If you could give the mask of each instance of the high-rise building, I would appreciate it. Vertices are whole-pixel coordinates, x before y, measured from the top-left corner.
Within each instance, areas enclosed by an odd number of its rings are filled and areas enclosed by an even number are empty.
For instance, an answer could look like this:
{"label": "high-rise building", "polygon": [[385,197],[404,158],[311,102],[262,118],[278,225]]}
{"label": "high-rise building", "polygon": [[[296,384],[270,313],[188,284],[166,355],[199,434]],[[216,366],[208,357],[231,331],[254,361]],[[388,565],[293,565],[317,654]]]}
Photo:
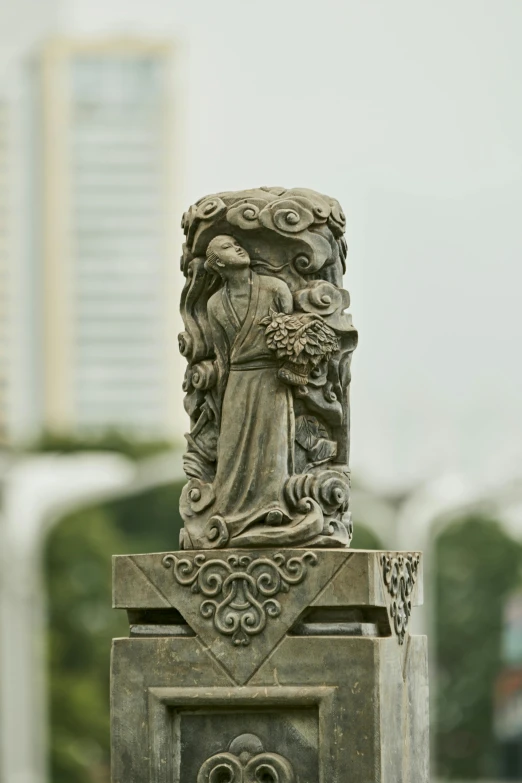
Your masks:
{"label": "high-rise building", "polygon": [[[6,377],[0,376],[0,432],[13,439],[45,429],[62,432],[88,432],[116,428],[152,436],[177,434],[180,377],[176,369],[178,323],[176,317],[179,294],[176,233],[180,205],[175,204],[175,142],[171,46],[148,40],[103,40],[89,43],[60,39],[47,44],[28,69],[20,104],[25,143],[22,173],[27,236],[19,257],[5,264],[2,253],[4,237],[0,233],[0,352],[8,333],[8,305],[2,296],[3,267],[21,265],[26,274],[16,273],[9,300],[19,301],[26,318],[17,326],[26,334],[22,346],[19,341],[14,370],[3,364]],[[2,158],[5,132],[0,112],[0,184],[3,180]],[[11,411],[8,401],[14,397],[17,401]]]}
{"label": "high-rise building", "polygon": [[6,102],[1,100],[0,105],[0,443],[4,442],[8,435],[10,412],[9,388],[10,378],[10,304],[9,225],[9,118]]}

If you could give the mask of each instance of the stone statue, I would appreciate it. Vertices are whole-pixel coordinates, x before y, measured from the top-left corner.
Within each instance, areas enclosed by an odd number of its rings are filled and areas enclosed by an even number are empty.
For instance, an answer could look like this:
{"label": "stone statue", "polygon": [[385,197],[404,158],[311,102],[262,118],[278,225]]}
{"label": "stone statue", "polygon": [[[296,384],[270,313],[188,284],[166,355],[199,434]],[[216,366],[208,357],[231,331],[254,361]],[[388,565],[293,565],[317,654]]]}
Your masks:
{"label": "stone statue", "polygon": [[223,193],[202,199],[184,215],[182,224],[186,237],[181,264],[186,280],[180,305],[185,329],[179,337],[180,349],[189,364],[184,378],[185,406],[192,422],[183,466],[189,480],[182,493],[180,508],[184,524],[180,545],[184,549],[272,546],[343,547],[350,544],[352,529],[349,507],[349,393],[351,355],[357,343],[357,334],[347,313],[349,294],[341,287],[346,255],[345,218],[337,201],[307,189],[261,188],[247,191]]}
{"label": "stone statue", "polygon": [[306,189],[261,188],[210,196],[191,206],[182,221],[186,237],[181,266],[186,279],[180,304],[185,328],[178,341],[188,364],[184,378],[185,408],[191,419],[183,465],[188,478],[179,502],[184,524],[179,551],[113,557],[113,607],[127,610],[131,637],[114,639],[111,660],[111,783],[297,783],[359,781],[378,783],[430,782],[427,637],[410,634],[411,611],[422,602],[422,559],[419,552],[348,551],[352,533],[349,506],[349,403],[350,361],[358,339],[347,311],[350,296],[342,287],[346,255],[345,218],[337,201]]}

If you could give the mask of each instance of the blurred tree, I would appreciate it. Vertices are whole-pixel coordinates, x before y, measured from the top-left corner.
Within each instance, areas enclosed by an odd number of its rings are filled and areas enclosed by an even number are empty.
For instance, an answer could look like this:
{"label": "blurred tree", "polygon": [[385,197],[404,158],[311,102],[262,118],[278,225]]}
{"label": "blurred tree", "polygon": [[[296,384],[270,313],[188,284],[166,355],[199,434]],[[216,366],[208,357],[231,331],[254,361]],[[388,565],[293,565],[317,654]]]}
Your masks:
{"label": "blurred tree", "polygon": [[46,564],[49,601],[49,645],[51,733],[51,766],[53,783],[92,783],[96,780],[108,781],[108,746],[109,726],[107,699],[109,683],[108,656],[112,636],[126,635],[125,617],[111,610],[110,594],[111,582],[109,553],[125,550],[126,543],[118,530],[111,513],[101,509],[80,511],[66,518],[52,532],[47,543]]}
{"label": "blurred tree", "polygon": [[362,523],[355,521],[354,524],[354,533],[350,548],[357,549],[383,549],[382,544],[376,535]]}
{"label": "blurred tree", "polygon": [[94,433],[89,437],[58,433],[48,430],[43,432],[37,440],[29,445],[28,451],[44,452],[69,453],[91,451],[113,451],[135,459],[142,458],[172,449],[174,444],[167,440],[151,440],[136,439],[117,429],[109,429],[99,433]]}
{"label": "blurred tree", "polygon": [[495,521],[475,516],[457,522],[442,533],[436,544],[437,579],[436,588],[436,636],[438,669],[436,673],[437,691],[434,695],[437,699],[436,754],[437,772],[442,779],[476,779],[495,776],[496,770],[496,748],[493,730],[493,693],[495,679],[501,667],[501,637],[504,600],[519,583],[522,547],[507,536]]}
{"label": "blurred tree", "polygon": [[181,485],[172,485],[95,508],[83,509],[64,518],[51,532],[46,543],[45,564],[48,592],[49,614],[49,634],[51,771],[53,783],[109,783],[109,665],[111,638],[128,635],[128,624],[123,612],[116,612],[111,609],[111,554],[169,550],[177,548],[181,521],[177,512]]}

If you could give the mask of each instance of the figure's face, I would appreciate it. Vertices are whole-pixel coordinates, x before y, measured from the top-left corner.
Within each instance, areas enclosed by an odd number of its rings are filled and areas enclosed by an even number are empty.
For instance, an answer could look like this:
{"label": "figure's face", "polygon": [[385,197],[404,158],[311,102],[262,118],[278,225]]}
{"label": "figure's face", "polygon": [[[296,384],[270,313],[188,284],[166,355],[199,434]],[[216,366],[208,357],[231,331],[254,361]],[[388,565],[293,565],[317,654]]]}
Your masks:
{"label": "figure's face", "polygon": [[227,267],[244,267],[250,265],[250,259],[247,252],[233,237],[224,235],[214,238],[210,244],[211,249],[218,257],[219,261]]}

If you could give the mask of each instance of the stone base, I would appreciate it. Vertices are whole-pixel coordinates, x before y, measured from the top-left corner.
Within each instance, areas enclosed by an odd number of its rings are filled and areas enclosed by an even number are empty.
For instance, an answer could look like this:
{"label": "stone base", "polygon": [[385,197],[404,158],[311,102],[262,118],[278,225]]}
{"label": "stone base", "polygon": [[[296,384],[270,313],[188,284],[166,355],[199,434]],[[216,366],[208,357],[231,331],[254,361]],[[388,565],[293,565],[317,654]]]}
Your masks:
{"label": "stone base", "polygon": [[114,607],[128,610],[131,638],[114,640],[112,656],[112,783],[366,783],[428,783],[428,694],[426,637],[409,635],[408,622],[411,608],[422,601],[421,563],[419,554],[332,550],[227,550],[114,557]]}

